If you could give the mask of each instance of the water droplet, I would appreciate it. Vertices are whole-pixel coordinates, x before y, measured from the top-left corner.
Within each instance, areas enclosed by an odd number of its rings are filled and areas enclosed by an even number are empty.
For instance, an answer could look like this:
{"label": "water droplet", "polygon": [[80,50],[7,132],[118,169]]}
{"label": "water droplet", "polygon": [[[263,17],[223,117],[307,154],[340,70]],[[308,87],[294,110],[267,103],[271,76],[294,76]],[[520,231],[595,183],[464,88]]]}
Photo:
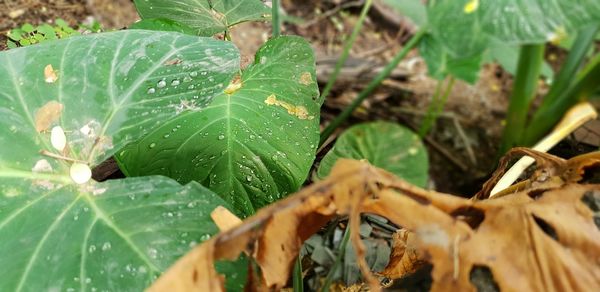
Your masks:
{"label": "water droplet", "polygon": [[199,72],[194,71],[192,72],[191,72],[188,74],[192,77],[197,77],[198,73]]}
{"label": "water droplet", "polygon": [[163,88],[166,87],[166,82],[163,78],[163,80],[161,80],[157,83],[157,87],[159,88]]}
{"label": "water droplet", "polygon": [[156,259],[158,254],[158,251],[157,250],[153,248],[149,248],[148,251],[149,256],[153,259]]}
{"label": "water droplet", "polygon": [[154,148],[156,145],[156,143],[151,143],[149,146],[150,149]]}
{"label": "water droplet", "polygon": [[93,253],[96,249],[96,246],[94,245],[90,245],[88,249],[89,253]]}
{"label": "water droplet", "polygon": [[225,137],[225,135],[221,134],[218,136],[218,140],[223,140]]}
{"label": "water droplet", "polygon": [[180,80],[176,79],[174,79],[173,81],[172,79],[171,85],[174,86],[178,86],[180,84]]}
{"label": "water droplet", "polygon": [[107,251],[111,249],[111,243],[109,242],[105,242],[102,246],[102,251]]}
{"label": "water droplet", "polygon": [[156,89],[154,88],[149,88],[147,92],[148,94],[152,94],[156,92]]}
{"label": "water droplet", "polygon": [[252,181],[252,177],[249,175],[247,176],[246,177],[246,181],[251,182]]}

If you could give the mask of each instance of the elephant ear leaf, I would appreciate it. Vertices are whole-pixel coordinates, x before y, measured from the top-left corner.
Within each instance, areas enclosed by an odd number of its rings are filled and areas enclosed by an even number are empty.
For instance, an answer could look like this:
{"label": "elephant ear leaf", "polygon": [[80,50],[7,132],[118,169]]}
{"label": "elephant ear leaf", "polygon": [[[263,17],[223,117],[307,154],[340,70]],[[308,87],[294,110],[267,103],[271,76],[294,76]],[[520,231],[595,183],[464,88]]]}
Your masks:
{"label": "elephant ear leaf", "polygon": [[159,18],[167,18],[178,22],[188,26],[194,29],[198,35],[205,36],[212,36],[217,33],[227,32],[231,27],[243,22],[252,21],[264,21],[270,19],[271,9],[259,0],[182,0],[178,1],[164,0],[135,0],[135,5],[142,19]]}
{"label": "elephant ear leaf", "polygon": [[[90,178],[92,168],[128,143],[139,138],[164,121],[211,101],[216,90],[206,90],[202,95],[189,87],[207,83],[215,88],[228,81],[238,69],[238,51],[231,43],[173,33],[132,30],[81,36],[0,52],[0,200],[0,261],[4,267],[0,278],[0,291],[142,290],[172,263],[193,246],[218,231],[209,218],[210,210],[219,205],[230,206],[212,192],[196,183],[182,186],[173,180],[163,177],[130,178],[99,183]],[[212,81],[191,78],[205,71]]]}
{"label": "elephant ear leaf", "polygon": [[397,176],[411,183],[422,187],[426,185],[428,177],[428,159],[427,152],[418,135],[398,124],[387,122],[374,122],[356,125],[347,130],[339,137],[331,151],[327,153],[321,162],[317,171],[317,176],[322,179],[328,176],[338,159],[345,158],[360,160],[365,159],[371,164],[391,172]]}
{"label": "elephant ear leaf", "polygon": [[256,54],[255,62],[247,68],[216,96],[208,107],[181,115],[158,128],[138,142],[125,147],[117,156],[121,168],[126,174],[135,176],[142,175],[159,174],[171,177],[183,183],[194,180],[200,182],[218,194],[240,211],[238,215],[245,216],[255,213],[257,209],[299,189],[306,178],[314,160],[319,138],[319,105],[316,99],[319,94],[316,81],[314,54],[309,44],[300,37],[283,36],[267,41]]}

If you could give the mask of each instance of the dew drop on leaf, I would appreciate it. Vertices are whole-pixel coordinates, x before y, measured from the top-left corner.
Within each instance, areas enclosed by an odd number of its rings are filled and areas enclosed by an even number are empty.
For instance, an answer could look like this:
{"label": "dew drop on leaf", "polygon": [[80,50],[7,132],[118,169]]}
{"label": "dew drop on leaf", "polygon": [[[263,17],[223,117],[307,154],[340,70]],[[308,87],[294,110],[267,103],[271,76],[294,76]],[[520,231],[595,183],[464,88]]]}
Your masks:
{"label": "dew drop on leaf", "polygon": [[163,88],[166,87],[166,82],[165,80],[161,80],[157,83],[157,87],[159,88]]}
{"label": "dew drop on leaf", "polygon": [[70,168],[70,176],[73,181],[78,184],[83,184],[87,182],[91,179],[92,173],[90,168],[88,165],[81,163],[73,163]]}
{"label": "dew drop on leaf", "polygon": [[52,128],[51,133],[51,143],[53,147],[57,150],[62,152],[66,146],[66,136],[64,131],[61,126],[56,126]]}
{"label": "dew drop on leaf", "polygon": [[218,140],[223,140],[225,137],[225,135],[221,134],[218,136]]}
{"label": "dew drop on leaf", "polygon": [[156,92],[155,88],[149,88],[147,92],[148,94],[152,94]]}

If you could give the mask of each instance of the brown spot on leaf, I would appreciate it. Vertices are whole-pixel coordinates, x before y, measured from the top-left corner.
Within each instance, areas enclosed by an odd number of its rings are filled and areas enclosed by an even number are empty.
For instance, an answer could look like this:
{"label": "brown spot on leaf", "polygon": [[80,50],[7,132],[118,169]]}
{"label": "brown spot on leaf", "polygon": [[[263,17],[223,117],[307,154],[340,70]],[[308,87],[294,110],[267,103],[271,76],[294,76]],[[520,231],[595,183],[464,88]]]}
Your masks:
{"label": "brown spot on leaf", "polygon": [[312,76],[309,72],[303,72],[300,77],[299,83],[305,85],[309,85],[313,83]]}
{"label": "brown spot on leaf", "polygon": [[60,117],[64,108],[63,104],[56,101],[49,101],[36,112],[35,117],[35,127],[37,132],[47,131],[53,123],[55,123]]}
{"label": "brown spot on leaf", "polygon": [[45,82],[49,83],[53,83],[57,81],[58,77],[57,71],[54,70],[51,64],[48,64],[44,69],[44,74]]}

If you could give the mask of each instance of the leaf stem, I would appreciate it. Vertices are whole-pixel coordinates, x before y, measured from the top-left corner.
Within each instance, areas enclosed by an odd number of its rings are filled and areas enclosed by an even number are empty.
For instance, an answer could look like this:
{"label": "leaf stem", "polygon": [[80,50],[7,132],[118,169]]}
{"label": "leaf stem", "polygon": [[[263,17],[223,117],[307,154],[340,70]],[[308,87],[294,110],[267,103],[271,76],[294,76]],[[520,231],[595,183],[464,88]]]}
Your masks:
{"label": "leaf stem", "polygon": [[[580,99],[574,95],[573,88],[577,86],[573,77],[577,75],[577,71],[586,58],[586,56],[594,42],[595,37],[600,25],[594,25],[581,30],[578,35],[570,52],[555,81],[531,120],[523,138],[523,144],[527,146],[534,144],[556,124],[566,111]],[[595,82],[600,83],[600,81]]]}
{"label": "leaf stem", "polygon": [[272,0],[272,37],[274,38],[280,36],[281,30],[281,23],[279,10],[280,4],[280,0]]}
{"label": "leaf stem", "polygon": [[372,0],[366,0],[359,17],[358,21],[353,30],[350,36],[346,42],[344,46],[343,51],[340,57],[337,62],[333,72],[330,76],[327,83],[324,88],[322,93],[318,100],[319,104],[322,104],[329,94],[335,83],[343,65],[344,65],[349,56],[351,48],[354,44],[359,33],[362,28],[368,12],[372,4]]}
{"label": "leaf stem", "polygon": [[304,291],[303,282],[302,268],[301,257],[300,252],[294,265],[293,276],[293,291],[296,292],[302,292]]}
{"label": "leaf stem", "polygon": [[429,107],[422,125],[419,130],[420,137],[426,136],[439,116],[442,112],[444,108],[447,101],[449,95],[454,85],[455,79],[454,77],[450,77],[447,83],[446,88],[443,93],[441,91],[443,83],[443,80],[438,81],[434,95],[431,103]]}
{"label": "leaf stem", "polygon": [[327,275],[322,287],[321,292],[328,292],[334,276],[342,261],[344,257],[346,248],[350,237],[350,229],[349,224],[346,228],[343,238],[338,248],[338,252],[336,258],[336,259]]}
{"label": "leaf stem", "polygon": [[504,154],[511,148],[519,144],[522,138],[531,102],[535,96],[544,55],[545,44],[529,44],[521,46],[517,71],[514,82],[513,91],[510,100],[505,127],[499,152],[500,155]]}
{"label": "leaf stem", "polygon": [[349,106],[344,109],[343,112],[326,127],[321,134],[319,146],[321,146],[334,131],[338,127],[344,122],[345,122],[355,109],[385,80],[410,51],[413,48],[420,42],[426,31],[426,27],[422,27],[407,43],[400,52],[399,51],[390,62],[368,85]]}

